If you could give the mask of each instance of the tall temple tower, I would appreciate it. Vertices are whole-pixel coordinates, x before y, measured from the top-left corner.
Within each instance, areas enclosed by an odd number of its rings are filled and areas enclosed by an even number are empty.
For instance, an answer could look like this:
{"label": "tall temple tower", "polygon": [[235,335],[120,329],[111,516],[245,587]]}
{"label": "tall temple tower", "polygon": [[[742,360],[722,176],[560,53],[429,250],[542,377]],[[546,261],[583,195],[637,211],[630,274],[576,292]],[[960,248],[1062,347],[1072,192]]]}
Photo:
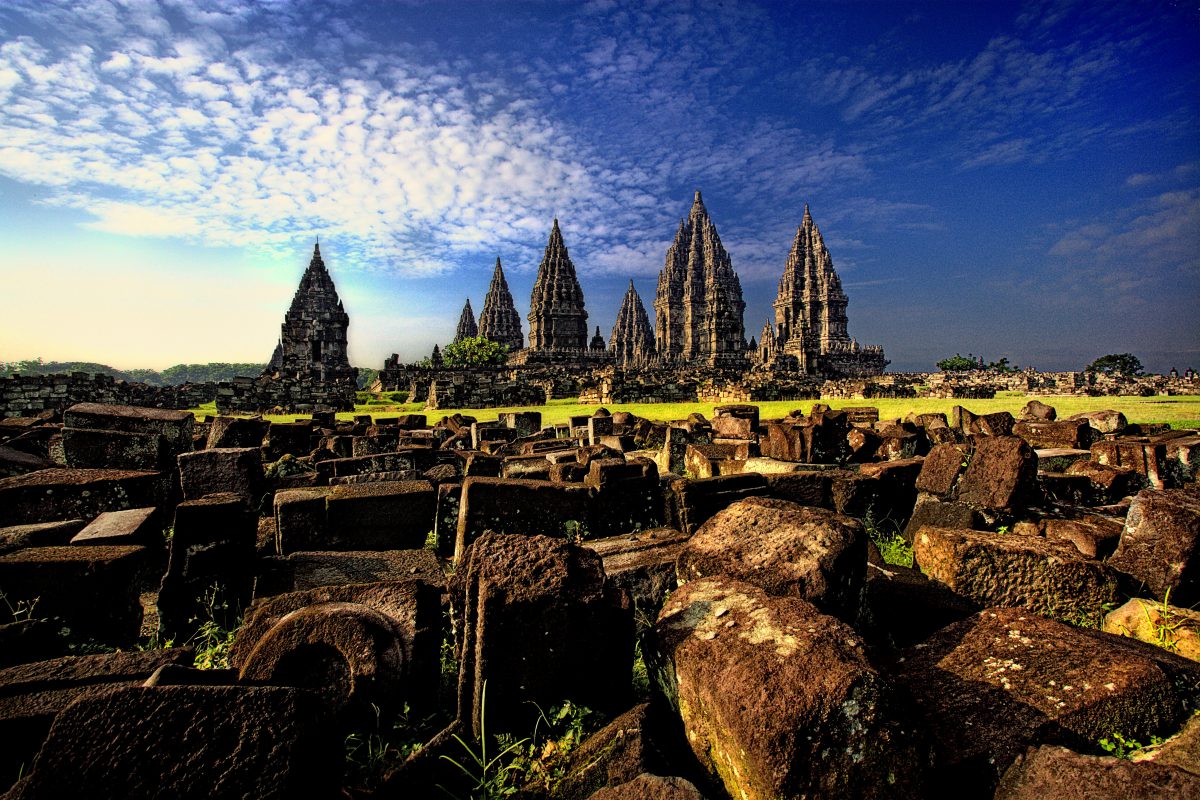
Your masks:
{"label": "tall temple tower", "polygon": [[468,298],[462,311],[457,325],[455,337],[453,341],[456,343],[464,339],[477,337],[479,334],[476,322],[469,298]]}
{"label": "tall temple tower", "polygon": [[588,346],[588,328],[583,293],[576,276],[576,271],[564,243],[557,219],[555,219],[532,292],[528,319],[530,324],[529,349],[535,351],[585,350]]}
{"label": "tall temple tower", "polygon": [[302,277],[282,326],[281,337],[264,374],[313,379],[324,382],[356,378],[358,372],[349,363],[347,345],[349,320],[320,252],[319,243],[314,246],[312,258]]}
{"label": "tall temple tower", "polygon": [[827,248],[806,203],[802,220],[795,237],[780,280],[777,297],[773,305],[775,313],[774,340],[768,348],[766,330],[758,350],[765,355],[763,363],[794,361],[794,366],[804,373],[834,376],[862,376],[882,373],[887,363],[880,347],[861,347],[848,334],[847,299]]}
{"label": "tall temple tower", "polygon": [[506,346],[511,353],[520,350],[524,347],[524,339],[520,317],[517,311],[502,268],[500,259],[498,256],[479,320],[479,336]]}
{"label": "tall temple tower", "polygon": [[645,365],[652,358],[655,348],[654,331],[650,324],[646,310],[631,279],[611,334],[609,348],[613,354],[616,365],[625,368]]}
{"label": "tall temple tower", "polygon": [[745,305],[738,277],[697,190],[688,218],[681,221],[674,241],[667,253],[665,266],[660,273],[654,306],[656,315],[655,332],[657,354],[664,363],[684,362],[716,366],[743,366],[746,358],[743,319]]}

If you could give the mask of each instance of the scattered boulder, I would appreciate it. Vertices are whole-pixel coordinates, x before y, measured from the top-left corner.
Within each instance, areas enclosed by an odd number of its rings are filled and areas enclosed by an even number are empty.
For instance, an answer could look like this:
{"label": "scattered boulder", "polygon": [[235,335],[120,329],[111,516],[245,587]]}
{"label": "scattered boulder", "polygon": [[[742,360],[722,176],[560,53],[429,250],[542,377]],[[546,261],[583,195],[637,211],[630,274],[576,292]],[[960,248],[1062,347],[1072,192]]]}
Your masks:
{"label": "scattered boulder", "polygon": [[1142,582],[1154,596],[1164,596],[1170,590],[1173,602],[1185,606],[1190,606],[1200,601],[1200,495],[1194,489],[1144,490],[1137,495],[1130,507],[1118,547],[1109,561],[1110,565]]}
{"label": "scattered boulder", "polygon": [[1019,413],[1019,419],[1024,420],[1054,421],[1057,417],[1057,413],[1055,408],[1038,400],[1034,399],[1027,402]]}
{"label": "scattered boulder", "polygon": [[959,483],[958,500],[982,511],[991,512],[1014,512],[1034,502],[1036,498],[1037,458],[1032,448],[1021,438],[1010,436],[990,436],[977,439],[968,465]]}
{"label": "scattered boulder", "polygon": [[1020,755],[1004,774],[996,791],[995,800],[1043,800],[1050,797],[1059,800],[1108,800],[1113,797],[1128,800],[1176,800],[1180,798],[1200,796],[1200,776],[1174,767],[1150,762],[1139,763],[1123,759],[1082,754],[1064,747],[1040,746]]}
{"label": "scattered boulder", "polygon": [[705,800],[692,783],[681,777],[663,777],[647,773],[619,785],[603,788],[592,794],[587,800]]}
{"label": "scattered boulder", "polygon": [[930,786],[937,796],[988,796],[1008,767],[1030,746],[1053,743],[1079,749],[1096,747],[1096,741],[1117,731],[1142,741],[1179,725],[1200,694],[1200,665],[1146,644],[1092,630],[1075,628],[1021,609],[988,609],[938,632],[928,640],[905,651],[896,666],[897,678],[910,694],[933,739],[935,771]]}
{"label": "scattered boulder", "polygon": [[321,706],[314,696],[294,688],[169,686],[117,688],[97,696],[80,698],[60,713],[28,774],[7,795],[14,800],[76,796],[136,798],[169,796],[175,798],[249,797],[261,798],[332,797],[338,793],[344,748],[323,722]]}
{"label": "scattered boulder", "polygon": [[1085,558],[1072,544],[1031,535],[924,527],[916,535],[914,542],[914,560],[924,573],[980,606],[1022,607],[1053,616],[1083,619],[1096,615],[1103,604],[1116,601],[1118,582],[1115,572],[1102,563]]}
{"label": "scattered boulder", "polygon": [[860,521],[823,509],[803,507],[780,499],[750,498],[732,504],[708,520],[687,542],[678,557],[677,572],[680,583],[717,575],[726,575],[758,586],[769,594],[796,596],[810,601],[823,612],[853,623],[861,608],[867,558],[867,537]]}
{"label": "scattered boulder", "polygon": [[690,581],[673,594],[659,615],[657,630],[667,673],[675,678],[679,710],[690,746],[702,765],[734,796],[748,799],[824,797],[896,798],[921,796],[924,758],[919,736],[900,721],[888,682],[868,664],[863,644],[853,629],[800,598],[772,596],[747,583],[723,576]]}
{"label": "scattered boulder", "polygon": [[627,596],[606,588],[601,558],[589,550],[552,537],[486,533],[467,549],[452,580],[451,589],[460,652],[458,720],[476,737],[482,728],[481,714],[486,710],[488,731],[532,731],[540,707],[544,709],[568,699],[599,712],[612,712],[627,706],[633,657],[633,612]]}
{"label": "scattered boulder", "polygon": [[1159,646],[1195,661],[1200,661],[1200,612],[1170,605],[1163,602],[1134,598],[1105,616],[1102,628],[1105,632],[1130,637]]}

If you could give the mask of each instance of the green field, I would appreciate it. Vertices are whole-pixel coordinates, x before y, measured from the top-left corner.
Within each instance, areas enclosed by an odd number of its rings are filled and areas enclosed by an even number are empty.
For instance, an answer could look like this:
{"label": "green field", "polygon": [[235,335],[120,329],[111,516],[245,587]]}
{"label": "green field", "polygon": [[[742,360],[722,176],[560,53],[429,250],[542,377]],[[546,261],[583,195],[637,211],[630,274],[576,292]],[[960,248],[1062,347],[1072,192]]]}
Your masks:
{"label": "green field", "polygon": [[[1168,423],[1174,428],[1200,428],[1200,396],[1107,397],[1037,396],[1039,400],[1056,407],[1060,418],[1085,411],[1114,410],[1124,413],[1131,423]],[[824,402],[833,407],[871,406],[879,409],[881,418],[902,418],[909,413],[949,413],[952,406],[961,405],[978,414],[1006,411],[1016,414],[1032,397],[1018,392],[1001,392],[994,399],[980,400],[935,399],[931,398],[899,399],[803,401],[778,401],[753,403],[759,407],[761,419],[780,418],[796,408],[808,413],[815,402]],[[536,410],[541,412],[543,424],[566,423],[571,416],[592,414],[598,406],[580,404],[573,399],[553,400],[545,406],[425,411],[420,403],[398,404],[369,403],[357,406],[355,412],[338,413],[338,419],[349,419],[355,414],[370,414],[375,417],[385,417],[405,413],[425,413],[433,420],[457,412],[485,421],[495,420],[501,412]],[[711,418],[714,405],[701,403],[665,403],[611,405],[605,406],[611,412],[626,411],[657,422],[684,419],[694,411]],[[215,404],[210,404],[191,410],[199,416],[215,414]],[[271,421],[290,421],[303,417],[296,415],[267,415]]]}

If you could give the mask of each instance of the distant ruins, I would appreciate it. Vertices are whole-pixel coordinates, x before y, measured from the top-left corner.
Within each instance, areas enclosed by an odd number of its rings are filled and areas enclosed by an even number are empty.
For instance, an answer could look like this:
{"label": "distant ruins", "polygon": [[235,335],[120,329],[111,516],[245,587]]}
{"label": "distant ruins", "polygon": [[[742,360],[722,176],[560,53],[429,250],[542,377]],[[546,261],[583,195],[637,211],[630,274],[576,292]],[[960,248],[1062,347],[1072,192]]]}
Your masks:
{"label": "distant ruins", "polygon": [[686,401],[707,397],[732,402],[819,396],[823,382],[843,380],[860,381],[883,375],[888,363],[880,346],[861,346],[848,335],[847,299],[827,248],[807,205],[780,280],[774,320],[763,327],[761,342],[746,342],[744,322],[745,303],[739,278],[698,190],[687,216],[681,220],[658,277],[651,318],[631,279],[607,345],[598,327],[589,339],[585,297],[556,218],[552,227],[530,299],[528,347],[498,258],[477,328],[469,300],[459,320],[455,341],[476,334],[509,347],[506,366],[468,371],[450,369],[430,359],[429,366],[402,365],[396,353],[384,362],[375,391],[409,390],[416,399],[443,394],[448,386],[475,385],[464,393],[475,403],[507,404],[501,398],[529,394],[524,387],[542,386],[548,398],[579,396],[583,402]]}

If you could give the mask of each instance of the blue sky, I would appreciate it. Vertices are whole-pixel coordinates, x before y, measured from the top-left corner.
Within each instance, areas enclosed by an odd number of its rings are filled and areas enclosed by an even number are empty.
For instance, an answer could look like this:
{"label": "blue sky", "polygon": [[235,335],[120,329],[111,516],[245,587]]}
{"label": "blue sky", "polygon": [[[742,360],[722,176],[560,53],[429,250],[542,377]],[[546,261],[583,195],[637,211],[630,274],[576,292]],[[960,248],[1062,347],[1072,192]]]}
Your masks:
{"label": "blue sky", "polygon": [[823,232],[850,299],[850,334],[884,346],[894,369],[929,369],[939,357],[966,351],[1048,369],[1075,369],[1104,353],[1133,351],[1153,370],[1200,365],[1200,13],[1192,2],[615,2],[198,2],[5,0],[0,18],[0,357],[93,360],[128,368],[188,362],[266,360],[316,235],[351,318],[351,356],[356,365],[377,367],[391,351],[413,360],[451,339],[464,299],[480,309],[496,255],[501,256],[522,317],[553,216],[558,217],[584,289],[591,323],[608,336],[629,278],[649,305],[674,230],[699,187],[745,288],[747,336],[760,332],[806,201]]}

